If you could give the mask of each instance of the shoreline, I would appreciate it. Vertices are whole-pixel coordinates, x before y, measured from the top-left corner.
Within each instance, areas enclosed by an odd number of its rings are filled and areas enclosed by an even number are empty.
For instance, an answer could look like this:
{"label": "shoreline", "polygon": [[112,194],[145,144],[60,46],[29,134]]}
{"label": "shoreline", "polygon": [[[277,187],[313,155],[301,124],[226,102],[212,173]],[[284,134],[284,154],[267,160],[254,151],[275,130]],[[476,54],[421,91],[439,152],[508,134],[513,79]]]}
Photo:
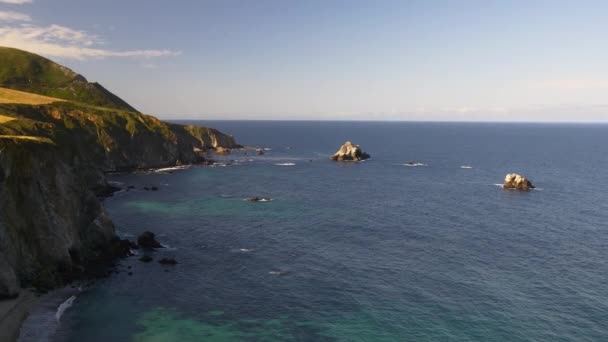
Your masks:
{"label": "shoreline", "polygon": [[30,314],[32,309],[40,301],[40,297],[38,296],[32,291],[28,289],[21,289],[18,297],[13,299],[4,300],[0,301],[0,341],[17,342],[22,325]]}

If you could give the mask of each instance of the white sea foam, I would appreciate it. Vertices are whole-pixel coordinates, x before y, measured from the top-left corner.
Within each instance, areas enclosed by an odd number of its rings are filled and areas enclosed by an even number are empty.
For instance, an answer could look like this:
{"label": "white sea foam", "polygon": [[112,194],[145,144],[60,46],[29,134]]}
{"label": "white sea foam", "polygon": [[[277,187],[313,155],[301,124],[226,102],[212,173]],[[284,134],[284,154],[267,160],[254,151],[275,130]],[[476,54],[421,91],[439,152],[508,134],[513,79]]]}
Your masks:
{"label": "white sea foam", "polygon": [[253,197],[251,198],[246,198],[242,199],[245,201],[252,202],[269,202],[273,200],[272,198],[266,197],[261,198],[259,197]]}
{"label": "white sea foam", "polygon": [[[541,191],[545,190],[542,188],[537,187],[533,188],[529,189],[529,190],[534,191]],[[492,185],[502,188],[504,188],[504,185],[503,184],[499,184],[497,183]],[[505,190],[510,190],[517,191],[517,189],[507,189]]]}
{"label": "white sea foam", "polygon": [[246,253],[254,251],[254,249],[240,248],[234,248],[236,249],[231,249],[231,252],[240,253]]}
{"label": "white sea foam", "polygon": [[156,169],[153,171],[159,173],[170,172],[180,170],[187,169],[191,167],[190,165],[184,165],[183,166],[179,166],[164,168]]}
{"label": "white sea foam", "polygon": [[162,248],[163,246],[163,251],[173,251],[177,250],[177,247],[173,247],[167,244],[163,243],[161,243]]}
{"label": "white sea foam", "polygon": [[459,167],[462,169],[471,169],[474,167],[466,165],[463,165]]}
{"label": "white sea foam", "polygon": [[294,166],[297,164],[293,163],[277,163],[274,165],[281,166]]}
{"label": "white sea foam", "polygon": [[61,321],[60,320],[65,311],[71,307],[77,296],[73,295],[71,297],[66,300],[66,301],[59,305],[55,314],[55,317],[57,321]]}
{"label": "white sea foam", "polygon": [[416,162],[411,162],[410,163],[406,163],[402,164],[405,166],[412,167],[418,167],[427,166],[427,164]]}

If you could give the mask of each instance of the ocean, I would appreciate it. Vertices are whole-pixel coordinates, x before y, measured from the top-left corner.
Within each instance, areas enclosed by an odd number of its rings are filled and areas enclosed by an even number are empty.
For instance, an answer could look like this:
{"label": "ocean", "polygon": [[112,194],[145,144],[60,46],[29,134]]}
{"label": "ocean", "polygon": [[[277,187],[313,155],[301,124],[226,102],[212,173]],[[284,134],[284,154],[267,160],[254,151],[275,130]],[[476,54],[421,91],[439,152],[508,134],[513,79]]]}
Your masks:
{"label": "ocean", "polygon": [[[63,306],[60,322],[46,340],[62,342],[279,341],[602,341],[608,338],[608,125],[471,123],[196,121],[234,135],[239,143],[268,149],[263,156],[249,150],[218,157],[216,167],[195,166],[170,173],[157,172],[113,175],[111,180],[136,189],[117,193],[104,201],[120,235],[133,240],[146,229],[155,233],[165,248],[152,252],[138,251],[139,255],[120,261],[115,274],[76,294],[71,307]],[[336,163],[327,159],[347,140],[361,145],[373,158],[359,163]],[[503,190],[499,185],[511,171],[529,177],[538,188],[527,192]],[[165,257],[176,258],[178,265],[161,265],[155,261]],[[248,202],[243,199],[256,196],[273,198],[267,202]],[[156,260],[146,264],[137,259],[145,253]],[[144,191],[145,186],[157,186],[159,191]]]}

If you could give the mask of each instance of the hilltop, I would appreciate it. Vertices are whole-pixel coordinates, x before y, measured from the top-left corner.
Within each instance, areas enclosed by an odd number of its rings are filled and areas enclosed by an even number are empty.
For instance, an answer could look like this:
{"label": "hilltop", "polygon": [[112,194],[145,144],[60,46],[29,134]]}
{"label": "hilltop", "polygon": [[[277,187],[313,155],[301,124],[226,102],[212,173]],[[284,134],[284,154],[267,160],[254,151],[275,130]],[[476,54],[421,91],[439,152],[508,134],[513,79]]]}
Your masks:
{"label": "hilltop", "polygon": [[97,82],[88,82],[86,78],[68,68],[36,54],[12,48],[0,47],[0,87],[8,88],[61,99],[85,103],[97,106],[130,111],[137,111],[132,106],[106,89]]}

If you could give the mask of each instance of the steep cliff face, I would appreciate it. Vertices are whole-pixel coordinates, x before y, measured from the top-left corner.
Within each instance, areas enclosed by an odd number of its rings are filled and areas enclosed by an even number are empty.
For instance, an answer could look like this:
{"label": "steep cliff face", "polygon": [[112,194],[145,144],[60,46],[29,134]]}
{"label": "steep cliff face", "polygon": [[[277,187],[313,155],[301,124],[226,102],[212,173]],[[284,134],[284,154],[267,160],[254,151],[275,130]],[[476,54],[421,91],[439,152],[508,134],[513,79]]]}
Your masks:
{"label": "steep cliff face", "polygon": [[178,165],[202,161],[204,151],[221,147],[234,148],[238,146],[233,138],[213,129],[164,123],[153,117],[131,112],[119,112],[87,108],[68,103],[60,103],[41,106],[15,105],[0,105],[0,110],[15,118],[0,125],[0,298],[14,296],[19,286],[32,285],[41,288],[54,288],[79,273],[95,260],[107,258],[111,248],[110,243],[114,237],[113,227],[96,195],[107,186],[105,172]]}
{"label": "steep cliff face", "polygon": [[74,275],[82,271],[87,264],[106,257],[107,247],[114,236],[114,229],[101,204],[92,191],[87,190],[87,185],[71,166],[64,162],[58,150],[58,146],[50,142],[17,138],[12,139],[0,138],[0,206],[2,210],[0,214],[0,296],[8,297],[16,295],[20,285],[31,285],[41,288],[51,288],[59,285]]}

